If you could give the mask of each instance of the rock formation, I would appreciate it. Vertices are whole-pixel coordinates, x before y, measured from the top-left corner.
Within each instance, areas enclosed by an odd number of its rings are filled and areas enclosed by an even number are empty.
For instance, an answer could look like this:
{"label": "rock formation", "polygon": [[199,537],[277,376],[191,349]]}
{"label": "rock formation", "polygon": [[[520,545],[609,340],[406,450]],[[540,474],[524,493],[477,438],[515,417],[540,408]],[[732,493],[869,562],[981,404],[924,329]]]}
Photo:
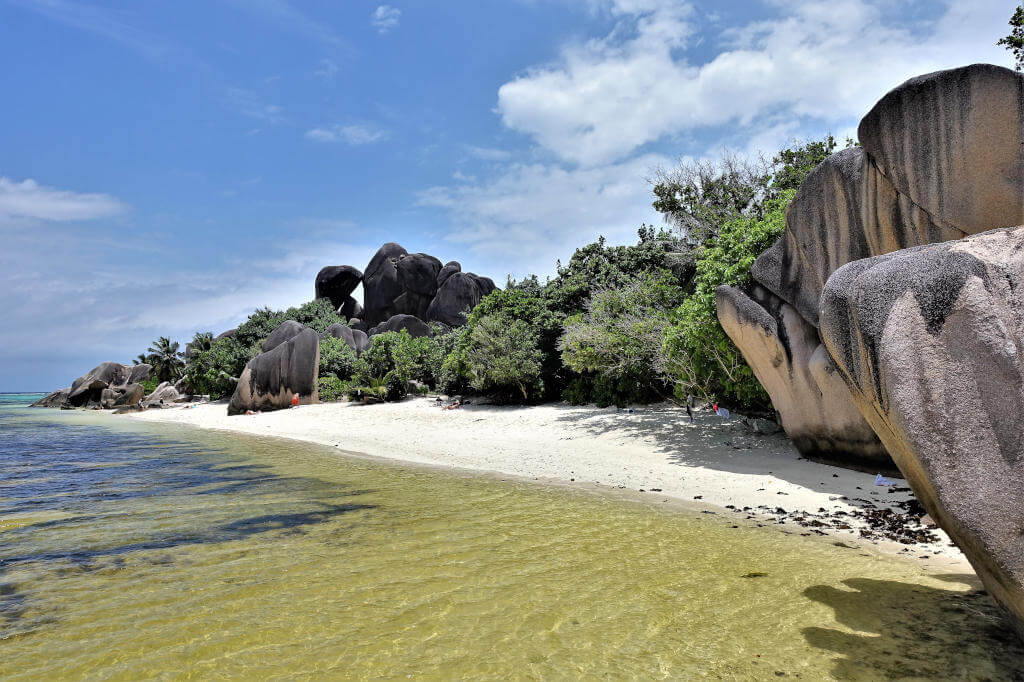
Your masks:
{"label": "rock formation", "polygon": [[957,241],[914,248],[851,263],[837,270],[827,281],[821,304],[820,332],[861,412],[881,439],[927,511],[967,555],[991,595],[1010,611],[1019,632],[1024,636],[1024,487],[1024,226],[991,231]]}
{"label": "rock formation", "polygon": [[[491,279],[462,271],[461,265],[454,260],[442,265],[438,259],[423,253],[409,253],[398,243],[386,243],[377,251],[363,273],[351,266],[327,266],[318,273],[315,284],[316,297],[329,298],[340,314],[349,320],[349,328],[366,332],[370,336],[381,332],[405,328],[415,335],[427,335],[427,323],[438,322],[449,328],[465,324],[465,312],[473,307],[485,296],[497,288]],[[363,285],[364,306],[360,307],[351,294],[361,281]]]}
{"label": "rock formation", "polygon": [[369,346],[369,339],[366,333],[357,329],[353,329],[346,325],[334,323],[321,335],[321,339],[326,338],[330,336],[344,340],[349,347],[358,355]]}
{"label": "rock formation", "polygon": [[771,396],[786,431],[804,455],[848,465],[883,467],[890,459],[868,422],[857,415],[851,394],[836,380],[835,367],[817,336],[819,299],[830,275],[845,264],[901,249],[962,238],[984,230],[1024,223],[1024,75],[991,65],[975,65],[913,78],[887,94],[862,121],[858,132],[864,148],[847,149],[830,157],[808,176],[788,209],[785,235],[757,259],[750,271],[755,283],[746,292],[723,286],[717,293],[720,321]]}
{"label": "rock formation", "polygon": [[369,330],[368,336],[371,337],[377,334],[388,332],[399,332],[405,329],[413,338],[429,336],[431,333],[429,326],[416,316],[404,314],[398,314],[393,316],[383,323]]}
{"label": "rock formation", "polygon": [[[299,331],[249,361],[238,380],[235,391],[228,406],[228,415],[244,414],[248,410],[271,410],[289,407],[293,394],[298,393],[302,404],[316,403],[318,399],[317,385],[319,368],[319,335],[310,328],[302,327]],[[286,321],[274,333],[286,326]],[[278,338],[288,335],[282,332]]]}
{"label": "rock formation", "polygon": [[164,405],[168,405],[180,401],[183,397],[172,382],[161,382],[154,390],[151,394],[143,398],[143,406]]}
{"label": "rock formation", "polygon": [[[149,364],[125,365],[114,362],[105,362],[74,381],[70,388],[55,392],[36,402],[32,406],[51,407],[100,407],[106,397],[107,402],[113,402],[122,394],[128,391],[128,387],[133,384],[139,384],[147,379],[153,369]],[[104,396],[106,389],[111,391]]]}

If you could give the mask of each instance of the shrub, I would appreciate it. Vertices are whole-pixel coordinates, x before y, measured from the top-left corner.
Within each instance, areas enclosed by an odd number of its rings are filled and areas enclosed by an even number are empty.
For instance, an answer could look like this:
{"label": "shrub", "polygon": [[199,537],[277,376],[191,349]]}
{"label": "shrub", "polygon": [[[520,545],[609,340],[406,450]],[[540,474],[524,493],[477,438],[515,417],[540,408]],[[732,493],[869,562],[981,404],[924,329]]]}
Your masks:
{"label": "shrub", "polygon": [[347,380],[352,378],[358,358],[355,353],[343,339],[328,336],[320,341],[320,358],[319,373],[321,377],[330,375],[342,380]]}
{"label": "shrub", "polygon": [[538,336],[535,330],[521,320],[515,320],[509,323],[496,314],[479,318],[469,334],[469,345],[465,354],[465,368],[471,386],[476,390],[494,395],[498,400],[528,402],[538,400],[543,393],[542,364],[543,357],[538,344]]}
{"label": "shrub", "polygon": [[318,388],[319,398],[321,402],[334,402],[340,400],[347,395],[348,384],[337,377],[332,375],[318,377]]}
{"label": "shrub", "polygon": [[664,344],[665,369],[676,385],[675,394],[681,398],[691,394],[713,400],[729,399],[744,408],[765,409],[770,405],[770,400],[739,351],[725,333],[717,319],[714,290],[720,284],[743,286],[750,283],[750,266],[759,254],[771,245],[785,230],[785,210],[795,191],[788,190],[766,203],[763,218],[741,217],[723,225],[718,235],[707,242],[698,252],[695,292],[673,313],[671,323],[666,329]]}
{"label": "shrub", "polygon": [[400,401],[406,397],[408,390],[408,382],[398,372],[393,370],[386,375],[384,379],[384,399],[388,401]]}
{"label": "shrub", "polygon": [[572,381],[572,401],[585,402],[587,394],[600,405],[615,404],[619,406],[662,399],[669,381],[663,370],[665,364],[662,354],[664,332],[669,322],[669,312],[683,300],[683,291],[663,272],[614,288],[597,290],[587,303],[585,312],[566,319],[564,333],[559,342],[563,363],[581,375]]}

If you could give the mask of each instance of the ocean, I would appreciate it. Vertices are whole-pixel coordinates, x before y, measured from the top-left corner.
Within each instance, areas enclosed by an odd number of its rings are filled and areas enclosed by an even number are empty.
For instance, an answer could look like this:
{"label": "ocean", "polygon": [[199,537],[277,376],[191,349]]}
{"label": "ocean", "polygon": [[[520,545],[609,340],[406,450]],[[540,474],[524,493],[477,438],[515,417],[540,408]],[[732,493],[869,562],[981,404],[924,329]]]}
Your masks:
{"label": "ocean", "polygon": [[663,508],[589,492],[345,457],[336,450],[281,440],[193,430],[90,413],[27,408],[34,396],[0,396],[0,678],[7,680],[196,678],[284,679],[493,679],[636,678],[669,679],[1008,679],[1024,675],[1024,652],[973,575],[930,573],[914,563],[818,539],[737,524],[719,516]]}

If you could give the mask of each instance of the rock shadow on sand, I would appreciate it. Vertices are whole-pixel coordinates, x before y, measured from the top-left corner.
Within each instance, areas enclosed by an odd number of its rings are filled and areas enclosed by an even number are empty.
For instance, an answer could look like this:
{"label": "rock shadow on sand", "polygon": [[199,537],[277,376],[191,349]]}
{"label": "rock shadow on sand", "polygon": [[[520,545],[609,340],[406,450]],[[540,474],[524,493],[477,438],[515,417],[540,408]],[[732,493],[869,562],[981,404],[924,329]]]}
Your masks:
{"label": "rock shadow on sand", "polygon": [[[983,591],[978,578],[965,574],[953,574],[934,577],[968,586],[970,591],[948,590],[911,583],[863,578],[843,580],[846,590],[827,585],[816,585],[806,589],[803,596],[832,608],[838,623],[848,629],[809,627],[802,632],[810,646],[838,653],[832,673],[838,679],[851,680],[907,679],[1005,680],[1024,680],[1024,648],[995,602]],[[999,656],[993,656],[993,642],[999,643]]]}

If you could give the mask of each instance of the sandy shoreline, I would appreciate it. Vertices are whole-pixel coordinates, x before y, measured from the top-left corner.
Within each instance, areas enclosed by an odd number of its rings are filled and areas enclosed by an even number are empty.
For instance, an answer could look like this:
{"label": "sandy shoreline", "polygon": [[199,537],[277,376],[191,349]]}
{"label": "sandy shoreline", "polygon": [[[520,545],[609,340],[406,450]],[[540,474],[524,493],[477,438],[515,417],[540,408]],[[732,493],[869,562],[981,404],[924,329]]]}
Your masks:
{"label": "sandy shoreline", "polygon": [[902,544],[885,539],[877,529],[880,521],[893,521],[888,509],[900,515],[911,495],[900,480],[895,490],[874,485],[874,475],[829,466],[801,458],[784,435],[762,436],[752,434],[736,420],[725,421],[709,412],[698,412],[692,425],[681,410],[669,405],[651,405],[630,412],[559,404],[524,407],[474,405],[443,412],[426,398],[367,406],[344,403],[330,403],[256,415],[228,417],[224,403],[155,410],[124,416],[134,420],[186,424],[202,428],[285,438],[326,445],[369,456],[443,468],[453,468],[660,497],[697,505],[738,521],[774,526],[786,532],[830,536],[847,544],[870,545],[883,553],[912,558],[927,567],[971,571],[969,564],[941,530],[934,530],[937,541]]}

